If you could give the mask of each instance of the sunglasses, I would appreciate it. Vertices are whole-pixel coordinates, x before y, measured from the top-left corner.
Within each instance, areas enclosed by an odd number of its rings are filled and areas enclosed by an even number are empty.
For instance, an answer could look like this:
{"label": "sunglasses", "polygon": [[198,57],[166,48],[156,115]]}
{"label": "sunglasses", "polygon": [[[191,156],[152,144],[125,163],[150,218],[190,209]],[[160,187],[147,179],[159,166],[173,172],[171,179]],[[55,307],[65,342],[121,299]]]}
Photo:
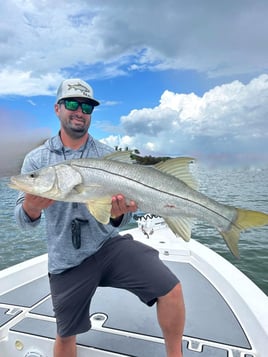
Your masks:
{"label": "sunglasses", "polygon": [[86,114],[91,114],[93,111],[94,107],[95,106],[84,102],[82,102],[82,103],[78,101],[73,99],[69,100],[65,99],[63,99],[59,101],[58,104],[63,104],[65,105],[65,109],[72,111],[76,111],[80,106],[81,108],[83,113]]}

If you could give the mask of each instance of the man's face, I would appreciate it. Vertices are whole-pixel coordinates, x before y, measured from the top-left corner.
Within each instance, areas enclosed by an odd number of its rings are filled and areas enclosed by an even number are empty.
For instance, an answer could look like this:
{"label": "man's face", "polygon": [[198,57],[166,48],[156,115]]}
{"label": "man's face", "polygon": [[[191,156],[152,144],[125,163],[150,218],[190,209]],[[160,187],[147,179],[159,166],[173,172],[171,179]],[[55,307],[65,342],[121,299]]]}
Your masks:
{"label": "man's face", "polygon": [[61,123],[61,127],[70,137],[74,139],[78,139],[84,136],[88,131],[91,121],[91,114],[83,113],[81,105],[83,103],[90,103],[82,98],[68,98],[68,101],[74,101],[80,104],[76,110],[68,110],[64,101],[61,101],[57,104],[55,104],[55,112],[59,119]]}

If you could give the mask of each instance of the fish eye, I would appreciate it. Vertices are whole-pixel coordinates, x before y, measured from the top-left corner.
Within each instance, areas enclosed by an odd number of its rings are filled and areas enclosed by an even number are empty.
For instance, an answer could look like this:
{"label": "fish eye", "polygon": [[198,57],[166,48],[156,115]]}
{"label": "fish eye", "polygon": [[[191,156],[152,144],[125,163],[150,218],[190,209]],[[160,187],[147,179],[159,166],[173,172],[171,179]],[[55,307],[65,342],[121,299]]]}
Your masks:
{"label": "fish eye", "polygon": [[31,173],[29,176],[32,178],[34,178],[38,176],[34,173]]}

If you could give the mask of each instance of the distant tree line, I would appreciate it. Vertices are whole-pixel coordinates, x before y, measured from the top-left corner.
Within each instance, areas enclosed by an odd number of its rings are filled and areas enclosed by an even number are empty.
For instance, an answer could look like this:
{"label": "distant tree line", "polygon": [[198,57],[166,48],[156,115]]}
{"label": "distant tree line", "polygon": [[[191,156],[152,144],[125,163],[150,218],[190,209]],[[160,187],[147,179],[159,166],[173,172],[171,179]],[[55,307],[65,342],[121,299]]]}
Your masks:
{"label": "distant tree line", "polygon": [[161,157],[157,157],[149,155],[150,156],[140,156],[133,154],[132,153],[131,158],[132,158],[136,160],[138,164],[145,165],[153,165],[159,162],[168,160],[171,157],[165,157],[167,156]]}
{"label": "distant tree line", "polygon": [[132,152],[130,157],[135,160],[136,160],[137,163],[143,165],[153,165],[159,162],[169,160],[167,159],[171,159],[171,157],[165,156],[159,156],[159,157],[148,155],[150,156],[142,156],[138,155],[140,154],[139,150],[135,149],[133,150],[129,150],[128,146],[127,148],[126,146],[125,149],[123,149],[117,146],[115,146],[115,150],[118,151],[131,151]]}

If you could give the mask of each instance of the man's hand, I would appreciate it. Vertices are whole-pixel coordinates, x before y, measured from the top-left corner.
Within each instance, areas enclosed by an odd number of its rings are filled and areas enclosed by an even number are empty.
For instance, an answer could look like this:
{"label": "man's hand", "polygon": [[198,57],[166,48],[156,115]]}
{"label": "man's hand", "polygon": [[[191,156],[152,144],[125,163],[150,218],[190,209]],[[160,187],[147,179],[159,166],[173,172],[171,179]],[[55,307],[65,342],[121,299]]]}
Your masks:
{"label": "man's hand", "polygon": [[135,202],[133,201],[131,201],[127,203],[124,196],[121,194],[119,194],[112,197],[112,202],[111,217],[114,219],[121,216],[126,213],[131,212],[135,212],[138,208]]}
{"label": "man's hand", "polygon": [[23,204],[23,208],[27,215],[33,220],[34,220],[40,217],[41,213],[42,210],[48,207],[52,204],[53,204],[54,200],[49,199],[37,196],[31,194],[25,193],[25,198]]}

